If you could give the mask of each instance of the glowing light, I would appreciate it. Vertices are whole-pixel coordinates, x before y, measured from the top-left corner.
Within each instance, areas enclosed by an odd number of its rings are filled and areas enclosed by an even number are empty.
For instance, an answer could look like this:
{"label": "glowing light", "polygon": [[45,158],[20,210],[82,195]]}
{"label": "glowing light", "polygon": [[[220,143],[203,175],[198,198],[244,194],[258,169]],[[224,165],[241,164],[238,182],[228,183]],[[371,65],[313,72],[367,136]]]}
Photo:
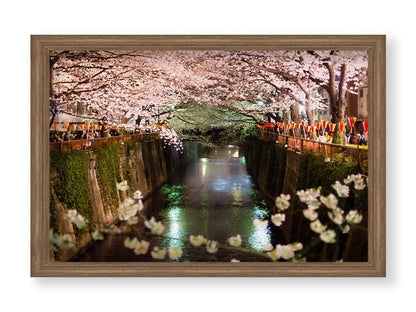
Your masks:
{"label": "glowing light", "polygon": [[240,162],[244,165],[246,165],[246,160],[244,156],[243,156],[241,157],[240,158]]}
{"label": "glowing light", "polygon": [[204,163],[208,162],[208,158],[202,158],[199,160],[203,163]]}
{"label": "glowing light", "polygon": [[239,156],[239,150],[237,149],[231,156],[231,157],[236,158],[240,157]]}
{"label": "glowing light", "polygon": [[207,164],[205,163],[203,163],[201,167],[202,172],[201,176],[204,177],[205,177],[207,168]]}
{"label": "glowing light", "polygon": [[254,227],[254,231],[253,232],[250,236],[248,241],[250,246],[251,247],[256,250],[260,251],[264,249],[264,246],[271,243],[270,231],[269,227],[264,228]]}

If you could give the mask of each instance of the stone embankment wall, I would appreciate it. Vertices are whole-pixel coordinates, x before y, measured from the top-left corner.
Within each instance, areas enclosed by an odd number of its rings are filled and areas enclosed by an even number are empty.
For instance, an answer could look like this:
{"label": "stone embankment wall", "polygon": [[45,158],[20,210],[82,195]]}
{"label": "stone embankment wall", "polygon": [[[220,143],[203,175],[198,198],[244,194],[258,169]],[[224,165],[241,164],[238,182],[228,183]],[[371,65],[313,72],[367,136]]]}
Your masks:
{"label": "stone embankment wall", "polygon": [[[96,148],[91,151],[83,151],[75,150],[63,153],[51,153],[50,170],[50,228],[57,233],[69,233],[75,241],[75,247],[63,251],[51,252],[51,257],[60,261],[68,261],[92,242],[91,234],[99,224],[107,226],[118,222],[117,208],[126,197],[126,192],[117,191],[116,183],[126,180],[130,188],[130,193],[140,189],[145,199],[150,193],[156,190],[174,173],[187,163],[198,158],[198,144],[193,142],[184,142],[184,150],[182,154],[175,149],[168,146],[163,146],[162,140],[151,140],[119,144],[111,144]],[[87,220],[87,227],[80,230],[64,219],[64,215],[68,209],[75,209]]]}
{"label": "stone embankment wall", "polygon": [[[321,193],[325,195],[334,191],[331,186],[337,180],[341,181],[350,174],[357,173],[363,171],[353,157],[346,156],[342,154],[334,155],[330,162],[325,161],[326,156],[309,151],[301,154],[273,141],[262,138],[253,137],[247,142],[245,150],[248,168],[262,192],[271,203],[282,193],[291,195],[291,207],[286,212],[286,221],[281,227],[287,243],[297,241],[304,242],[310,239],[311,233],[308,220],[303,217],[302,211],[306,207],[299,201],[295,191],[310,188],[322,187]],[[346,261],[366,261],[367,255],[367,218],[364,210],[364,219],[360,225],[356,227],[352,226],[348,240],[342,242],[342,246],[333,247],[323,244],[313,253],[309,255],[308,260],[317,261],[331,261],[335,258],[340,257],[339,252],[343,250],[342,258]]]}

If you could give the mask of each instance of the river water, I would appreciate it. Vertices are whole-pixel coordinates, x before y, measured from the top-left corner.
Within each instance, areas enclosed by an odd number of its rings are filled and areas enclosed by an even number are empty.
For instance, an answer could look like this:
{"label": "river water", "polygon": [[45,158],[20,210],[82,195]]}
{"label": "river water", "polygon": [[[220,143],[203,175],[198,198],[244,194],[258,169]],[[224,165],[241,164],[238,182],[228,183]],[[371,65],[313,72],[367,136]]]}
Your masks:
{"label": "river water", "polygon": [[[256,251],[262,251],[264,246],[269,243],[275,244],[284,243],[282,235],[278,228],[271,226],[261,229],[254,226],[252,221],[256,218],[271,218],[268,205],[256,187],[251,177],[247,171],[245,159],[238,148],[233,146],[222,148],[214,149],[204,155],[169,179],[165,185],[145,200],[143,213],[149,218],[153,216],[158,220],[162,220],[166,226],[165,237],[138,237],[150,241],[151,246],[158,246],[162,248],[179,247],[183,250],[182,258],[175,260],[164,260],[168,261],[229,261],[234,258],[243,261],[263,261],[268,260],[252,253],[221,249],[216,254],[211,254],[205,251],[204,247],[195,247],[186,242],[190,235],[202,235],[211,240],[215,240],[225,245],[228,238],[240,234],[243,242],[242,247]],[[97,242],[80,255],[75,261],[102,261],[111,262],[134,261],[161,261],[152,259],[149,252],[145,255],[136,256],[132,250],[123,247],[123,242],[127,235],[109,235],[102,241]]]}

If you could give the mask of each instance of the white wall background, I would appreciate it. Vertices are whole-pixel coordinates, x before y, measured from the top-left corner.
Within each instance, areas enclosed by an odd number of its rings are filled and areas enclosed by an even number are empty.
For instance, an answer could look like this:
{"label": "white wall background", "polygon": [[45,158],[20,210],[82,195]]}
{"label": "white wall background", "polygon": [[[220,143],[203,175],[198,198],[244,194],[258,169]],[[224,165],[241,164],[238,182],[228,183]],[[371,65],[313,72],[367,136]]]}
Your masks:
{"label": "white wall background", "polygon": [[[414,168],[415,106],[415,15],[409,1],[385,1],[369,2],[352,0],[343,2],[331,1],[230,1],[222,0],[200,1],[105,1],[72,0],[68,1],[4,1],[1,5],[0,23],[1,39],[0,57],[1,160],[0,281],[0,305],[2,311],[107,311],[128,308],[133,311],[176,311],[226,311],[253,310],[320,311],[324,310],[347,311],[361,311],[397,309],[400,304],[409,304],[410,310],[414,305],[415,250],[414,238],[415,234]],[[388,278],[332,278],[206,279],[160,279],[35,279],[29,277],[30,173],[30,92],[30,34],[387,34],[387,211],[387,252]]]}

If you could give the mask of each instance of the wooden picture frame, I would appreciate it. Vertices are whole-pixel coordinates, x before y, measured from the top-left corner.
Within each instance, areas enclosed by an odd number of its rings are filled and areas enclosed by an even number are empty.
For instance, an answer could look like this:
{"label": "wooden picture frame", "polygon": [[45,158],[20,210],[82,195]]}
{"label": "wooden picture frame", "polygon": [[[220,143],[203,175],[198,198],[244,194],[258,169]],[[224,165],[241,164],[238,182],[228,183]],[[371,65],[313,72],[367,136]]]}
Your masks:
{"label": "wooden picture frame", "polygon": [[[32,35],[31,40],[31,277],[67,277],[118,276],[129,277],[140,276],[147,277],[166,276],[210,276],[251,277],[314,276],[319,277],[336,276],[357,277],[361,276],[381,277],[386,275],[385,190],[386,186],[385,105],[385,35],[338,35],[240,36],[131,36],[111,35],[107,36],[95,35]],[[49,262],[49,168],[48,113],[50,68],[49,67],[49,50],[98,50],[102,49],[125,50],[173,50],[178,49],[201,50],[205,49],[218,50],[320,50],[328,49],[346,50],[368,50],[369,99],[369,129],[370,133],[368,199],[368,262],[330,263],[208,263],[122,263],[99,263]]]}

